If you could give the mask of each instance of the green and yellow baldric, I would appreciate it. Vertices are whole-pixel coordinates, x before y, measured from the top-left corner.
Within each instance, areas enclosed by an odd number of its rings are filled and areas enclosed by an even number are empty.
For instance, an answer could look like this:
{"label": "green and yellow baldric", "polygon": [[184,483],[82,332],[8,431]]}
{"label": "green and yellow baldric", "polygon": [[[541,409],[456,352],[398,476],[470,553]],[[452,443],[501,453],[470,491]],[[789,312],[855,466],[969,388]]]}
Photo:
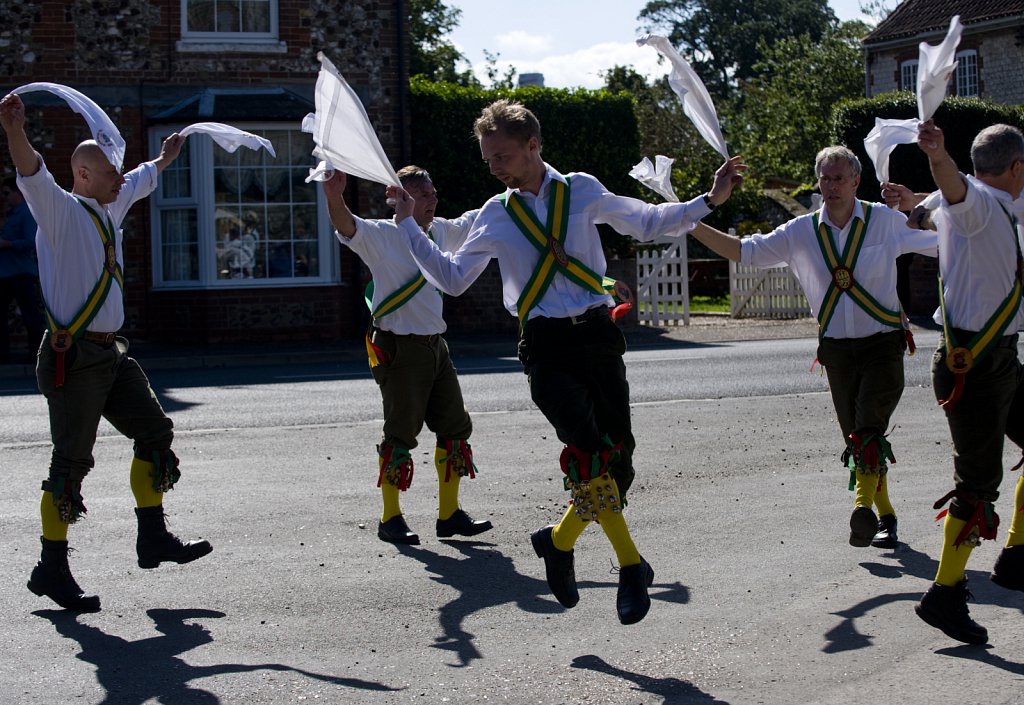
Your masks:
{"label": "green and yellow baldric", "polygon": [[1017,236],[1016,219],[999,203],[1010,224],[1017,255],[1017,263],[1016,272],[1011,290],[984,325],[965,346],[961,346],[955,338],[947,313],[944,297],[944,288],[941,274],[938,279],[940,307],[942,316],[947,368],[955,375],[954,388],[948,399],[939,400],[939,404],[948,410],[962,394],[966,373],[990,350],[995,346],[1002,337],[1020,305],[1022,294],[1022,256]]}
{"label": "green and yellow baldric", "polygon": [[[368,283],[364,291],[364,298],[367,306],[371,312],[371,329],[373,322],[396,311],[410,301],[426,283],[425,277],[419,271],[416,276],[387,296],[374,309],[372,302],[375,287],[373,279]],[[382,352],[371,340],[371,331],[367,331],[365,342],[371,369],[380,364]],[[432,232],[428,232],[428,238],[433,239]]]}
{"label": "green and yellow baldric", "polygon": [[826,292],[818,313],[819,335],[823,336],[835,311],[840,296],[845,293],[866,313],[878,322],[896,329],[902,328],[902,319],[899,311],[894,311],[886,308],[867,292],[855,279],[854,274],[857,259],[864,243],[872,209],[872,204],[861,202],[865,219],[854,218],[843,253],[839,255],[829,225],[819,221],[817,212],[812,216],[812,220],[818,243],[826,263],[832,274],[832,279]]}
{"label": "green and yellow baldric", "polygon": [[540,223],[533,211],[527,207],[518,193],[513,192],[507,199],[503,194],[500,198],[512,220],[527,239],[542,254],[517,303],[517,313],[521,325],[526,321],[529,313],[540,301],[558,272],[588,291],[600,295],[608,295],[615,282],[598,274],[578,260],[568,255],[565,249],[570,207],[570,183],[552,179],[550,188],[548,215],[546,227]]}
{"label": "green and yellow baldric", "polygon": [[45,307],[47,326],[51,334],[50,344],[52,349],[58,353],[57,386],[63,386],[63,355],[80,336],[85,333],[87,326],[97,315],[106,299],[114,282],[123,290],[123,275],[120,264],[117,260],[116,241],[113,223],[108,219],[101,219],[100,215],[84,201],[76,197],[76,199],[88,213],[93,221],[104,248],[104,263],[97,281],[91,292],[80,309],[67,324],[59,323],[48,306]]}

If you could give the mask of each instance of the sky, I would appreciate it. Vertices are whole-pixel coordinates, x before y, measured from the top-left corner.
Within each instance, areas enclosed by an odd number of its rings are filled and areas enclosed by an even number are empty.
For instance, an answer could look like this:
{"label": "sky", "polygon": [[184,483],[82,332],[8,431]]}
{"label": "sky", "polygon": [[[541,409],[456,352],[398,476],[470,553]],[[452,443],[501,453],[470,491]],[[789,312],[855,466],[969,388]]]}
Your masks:
{"label": "sky", "polygon": [[[635,40],[640,34],[637,17],[647,0],[518,0],[514,3],[495,2],[491,0],[445,0],[445,5],[462,10],[459,27],[450,34],[450,39],[472,64],[477,77],[487,86],[485,50],[500,55],[497,65],[503,75],[505,66],[512,64],[520,73],[539,72],[544,74],[544,86],[559,88],[599,88],[605,84],[600,73],[616,65],[631,66],[649,78],[664,75],[668,72],[667,64],[658,65],[656,49],[636,46]],[[860,0],[830,0],[830,5],[840,20],[863,19],[859,10]]]}

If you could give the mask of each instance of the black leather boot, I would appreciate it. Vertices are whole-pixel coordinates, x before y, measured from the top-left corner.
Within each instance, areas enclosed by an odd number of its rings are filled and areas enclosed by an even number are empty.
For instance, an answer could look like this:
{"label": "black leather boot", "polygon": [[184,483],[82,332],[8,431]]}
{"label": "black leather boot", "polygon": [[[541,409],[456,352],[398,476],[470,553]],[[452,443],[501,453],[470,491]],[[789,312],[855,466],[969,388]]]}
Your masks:
{"label": "black leather boot", "polygon": [[188,563],[209,554],[212,550],[211,544],[205,540],[184,542],[166,529],[165,516],[162,506],[135,508],[138,521],[137,553],[139,568],[148,569],[156,568],[163,562]]}
{"label": "black leather boot", "polygon": [[46,596],[65,609],[80,612],[95,612],[100,610],[100,598],[95,595],[85,595],[71,573],[68,562],[68,541],[52,541],[41,537],[42,548],[40,560],[33,569],[27,584],[29,590],[39,596]]}

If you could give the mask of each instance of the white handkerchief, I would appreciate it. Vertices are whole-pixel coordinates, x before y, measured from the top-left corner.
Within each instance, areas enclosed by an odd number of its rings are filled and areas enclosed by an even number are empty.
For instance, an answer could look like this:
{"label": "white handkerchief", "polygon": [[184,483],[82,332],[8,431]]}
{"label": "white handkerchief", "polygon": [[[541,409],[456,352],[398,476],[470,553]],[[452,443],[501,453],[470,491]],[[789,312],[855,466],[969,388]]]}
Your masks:
{"label": "white handkerchief", "polygon": [[255,151],[264,147],[272,156],[276,157],[275,151],[270,141],[264,138],[223,123],[211,122],[202,122],[189,125],[178,133],[184,137],[193,133],[207,134],[221,147],[230,153],[235,152],[240,146],[244,146]]}
{"label": "white handkerchief", "polygon": [[726,159],[729,159],[728,149],[722,134],[714,105],[703,82],[688,63],[678,53],[666,37],[648,34],[636,40],[638,46],[651,45],[671,62],[672,68],[669,78],[669,83],[682,102],[684,112],[691,120],[703,138],[719,153]]}
{"label": "white handkerchief", "polygon": [[952,17],[946,37],[938,46],[932,46],[922,41],[919,46],[919,59],[917,79],[917,93],[919,116],[920,121],[924,122],[932,117],[946,95],[946,86],[957,65],[955,58],[957,47],[961,38],[962,30],[958,15]]}
{"label": "white handkerchief", "polygon": [[671,167],[675,160],[662,155],[657,155],[653,165],[647,156],[630,170],[629,175],[660,195],[668,202],[678,202],[678,198],[671,184]]}
{"label": "white handkerchief", "polygon": [[[317,54],[321,65],[315,91],[316,114],[311,121],[308,115],[303,122],[303,130],[311,131],[316,145],[313,155],[335,169],[382,184],[399,186],[400,182],[381,145],[357,96],[330,61],[321,53]],[[312,169],[308,181],[316,178]]]}
{"label": "white handkerchief", "polygon": [[16,88],[10,92],[16,94],[40,91],[50,92],[64,100],[72,110],[83,117],[89,126],[92,136],[114,167],[120,171],[123,165],[126,144],[110,117],[92,100],[78,91],[62,84],[43,82],[36,82]]}
{"label": "white handkerchief", "polygon": [[915,118],[903,120],[876,118],[874,127],[864,141],[865,150],[875,165],[876,176],[880,184],[889,181],[888,167],[890,154],[898,144],[914,144],[917,140],[919,121]]}

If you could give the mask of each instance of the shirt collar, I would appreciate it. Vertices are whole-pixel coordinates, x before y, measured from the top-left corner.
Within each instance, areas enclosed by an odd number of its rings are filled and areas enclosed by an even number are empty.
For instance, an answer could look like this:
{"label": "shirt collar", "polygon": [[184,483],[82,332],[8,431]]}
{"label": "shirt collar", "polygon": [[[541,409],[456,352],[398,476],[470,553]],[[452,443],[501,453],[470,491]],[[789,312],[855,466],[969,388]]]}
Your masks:
{"label": "shirt collar", "polygon": [[[859,218],[864,221],[864,210],[860,199],[855,199],[853,211],[850,219],[844,227],[849,227],[855,218]],[[819,212],[819,221],[824,222],[829,226],[835,230],[840,231],[844,229],[832,222],[823,204]]]}

